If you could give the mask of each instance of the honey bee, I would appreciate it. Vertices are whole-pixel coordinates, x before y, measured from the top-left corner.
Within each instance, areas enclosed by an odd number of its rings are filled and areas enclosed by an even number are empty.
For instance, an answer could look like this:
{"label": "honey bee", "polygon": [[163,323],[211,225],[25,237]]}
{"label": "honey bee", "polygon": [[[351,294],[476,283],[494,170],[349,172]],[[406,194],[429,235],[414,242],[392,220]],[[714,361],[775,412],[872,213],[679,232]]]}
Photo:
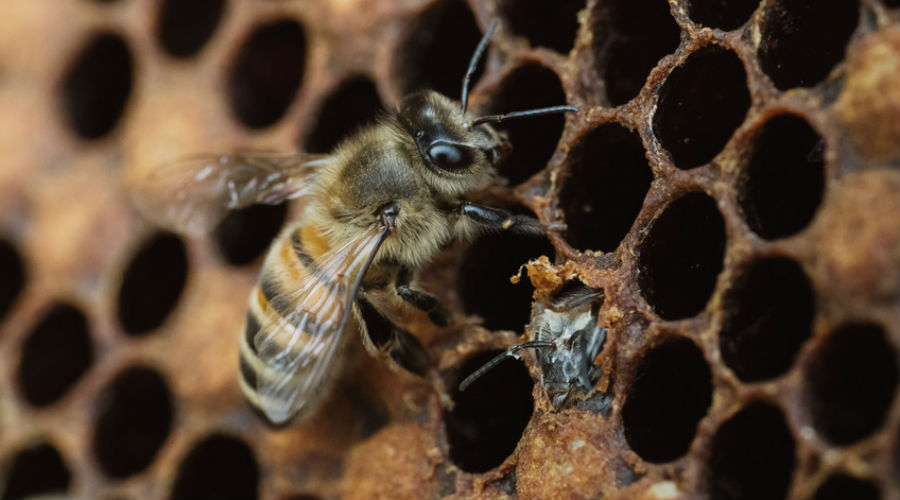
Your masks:
{"label": "honey bee", "polygon": [[536,351],[541,385],[553,409],[557,410],[576,399],[588,396],[603,373],[595,360],[605,344],[607,329],[599,326],[597,314],[604,293],[580,285],[561,294],[548,307],[537,314],[532,324],[532,340],[512,347],[490,360],[460,383],[459,388],[462,392],[476,380],[508,357],[517,357],[518,351],[530,348]]}
{"label": "honey bee", "polygon": [[[507,119],[577,111],[568,105],[480,117],[467,113],[468,83],[498,23],[494,20],[478,45],[465,75],[460,103],[433,91],[421,91],[403,98],[398,111],[348,137],[328,155],[226,155],[189,158],[155,170],[137,185],[136,204],[160,225],[194,236],[209,233],[228,211],[257,203],[276,204],[292,199],[302,200],[301,215],[282,230],[265,257],[257,284],[250,295],[245,331],[240,337],[240,386],[249,404],[276,427],[311,414],[329,391],[343,360],[345,330],[358,330],[369,353],[391,360],[417,375],[436,378],[425,349],[415,337],[390,321],[394,313],[405,308],[424,312],[438,327],[447,325],[447,314],[433,295],[414,287],[415,271],[450,242],[497,229],[535,235],[543,231],[537,219],[463,201],[461,194],[489,185],[496,177],[495,167],[510,149],[507,139],[489,124]],[[383,334],[372,335],[375,324]]]}

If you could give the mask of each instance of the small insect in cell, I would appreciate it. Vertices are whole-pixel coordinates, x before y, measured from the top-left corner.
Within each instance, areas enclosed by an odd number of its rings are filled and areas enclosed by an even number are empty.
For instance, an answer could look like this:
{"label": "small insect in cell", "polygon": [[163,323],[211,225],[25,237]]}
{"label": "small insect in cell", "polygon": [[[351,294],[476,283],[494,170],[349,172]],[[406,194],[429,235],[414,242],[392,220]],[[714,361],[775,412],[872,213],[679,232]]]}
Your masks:
{"label": "small insect in cell", "polygon": [[540,375],[540,383],[547,398],[554,410],[558,410],[575,401],[589,396],[602,375],[602,370],[596,362],[598,354],[603,350],[608,330],[599,326],[598,311],[604,296],[603,291],[596,291],[584,286],[577,286],[573,289],[562,292],[549,306],[536,315],[532,323],[532,340],[512,347],[495,357],[462,381],[459,388],[462,392],[484,374],[509,357],[518,357],[518,352],[524,349],[535,349]]}
{"label": "small insect in cell", "polygon": [[426,314],[435,325],[446,326],[449,316],[435,297],[415,286],[418,268],[453,241],[492,231],[542,234],[538,219],[468,202],[461,195],[493,183],[497,166],[512,148],[503,134],[490,125],[505,120],[577,111],[576,107],[560,106],[486,116],[474,116],[467,111],[469,81],[497,25],[493,21],[476,49],[463,80],[460,102],[429,90],[405,96],[396,112],[351,135],[327,155],[224,155],[195,157],[165,165],[138,182],[135,191],[136,205],[160,225],[190,235],[206,235],[230,211],[258,203],[276,204],[293,199],[303,202],[300,216],[287,224],[266,254],[258,281],[250,296],[245,330],[240,337],[240,386],[249,404],[275,426],[311,415],[329,392],[345,358],[347,331],[357,331],[370,354],[430,380],[438,388],[438,377],[421,342],[391,320],[402,313]]}

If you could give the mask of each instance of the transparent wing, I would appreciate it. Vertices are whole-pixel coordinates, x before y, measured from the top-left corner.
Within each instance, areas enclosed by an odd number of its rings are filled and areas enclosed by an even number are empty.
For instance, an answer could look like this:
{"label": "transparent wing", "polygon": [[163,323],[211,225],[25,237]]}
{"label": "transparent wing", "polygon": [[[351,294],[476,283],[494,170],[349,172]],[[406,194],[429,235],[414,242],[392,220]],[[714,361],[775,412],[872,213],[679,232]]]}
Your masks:
{"label": "transparent wing", "polygon": [[382,225],[372,227],[344,245],[325,254],[318,264],[316,276],[296,291],[273,298],[272,303],[277,304],[276,309],[291,312],[274,322],[263,326],[253,339],[260,359],[265,366],[261,377],[257,377],[257,389],[262,409],[273,422],[285,422],[300,411],[320,387],[341,342],[344,327],[353,307],[360,280],[388,232]]}
{"label": "transparent wing", "polygon": [[196,236],[209,233],[229,210],[246,207],[255,203],[273,204],[307,195],[311,190],[316,172],[330,161],[330,157],[322,155],[279,155],[262,153],[258,154],[203,155],[184,158],[161,166],[134,179],[132,189],[137,207],[147,216],[163,227],[182,233]]}

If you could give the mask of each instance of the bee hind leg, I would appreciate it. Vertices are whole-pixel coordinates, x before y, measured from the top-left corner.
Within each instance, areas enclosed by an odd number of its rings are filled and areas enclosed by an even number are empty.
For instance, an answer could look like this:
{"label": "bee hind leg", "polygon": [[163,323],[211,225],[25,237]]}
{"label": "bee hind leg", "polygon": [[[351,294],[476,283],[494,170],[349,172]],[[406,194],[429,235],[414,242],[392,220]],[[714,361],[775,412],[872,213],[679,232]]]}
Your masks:
{"label": "bee hind leg", "polygon": [[448,325],[448,316],[446,310],[443,308],[435,297],[425,292],[415,290],[410,287],[410,273],[409,269],[405,268],[399,272],[395,285],[396,292],[400,298],[414,307],[427,313],[430,320],[437,326],[444,327]]}

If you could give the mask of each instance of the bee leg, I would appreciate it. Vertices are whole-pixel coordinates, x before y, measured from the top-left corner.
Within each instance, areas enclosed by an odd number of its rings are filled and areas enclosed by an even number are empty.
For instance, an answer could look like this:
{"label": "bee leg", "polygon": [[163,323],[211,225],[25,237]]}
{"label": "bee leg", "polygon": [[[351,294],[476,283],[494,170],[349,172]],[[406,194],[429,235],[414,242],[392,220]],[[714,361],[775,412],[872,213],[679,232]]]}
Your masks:
{"label": "bee leg", "polygon": [[410,271],[406,268],[402,268],[399,273],[395,285],[396,293],[405,301],[414,307],[427,313],[431,321],[436,325],[442,327],[447,326],[448,322],[447,313],[439,303],[435,297],[427,293],[410,288]]}
{"label": "bee leg", "polygon": [[511,231],[521,234],[533,234],[538,235],[543,234],[543,230],[541,226],[540,222],[537,218],[525,215],[513,214],[512,212],[502,209],[473,204],[468,202],[464,202],[459,205],[459,213],[487,230],[496,230]]}

